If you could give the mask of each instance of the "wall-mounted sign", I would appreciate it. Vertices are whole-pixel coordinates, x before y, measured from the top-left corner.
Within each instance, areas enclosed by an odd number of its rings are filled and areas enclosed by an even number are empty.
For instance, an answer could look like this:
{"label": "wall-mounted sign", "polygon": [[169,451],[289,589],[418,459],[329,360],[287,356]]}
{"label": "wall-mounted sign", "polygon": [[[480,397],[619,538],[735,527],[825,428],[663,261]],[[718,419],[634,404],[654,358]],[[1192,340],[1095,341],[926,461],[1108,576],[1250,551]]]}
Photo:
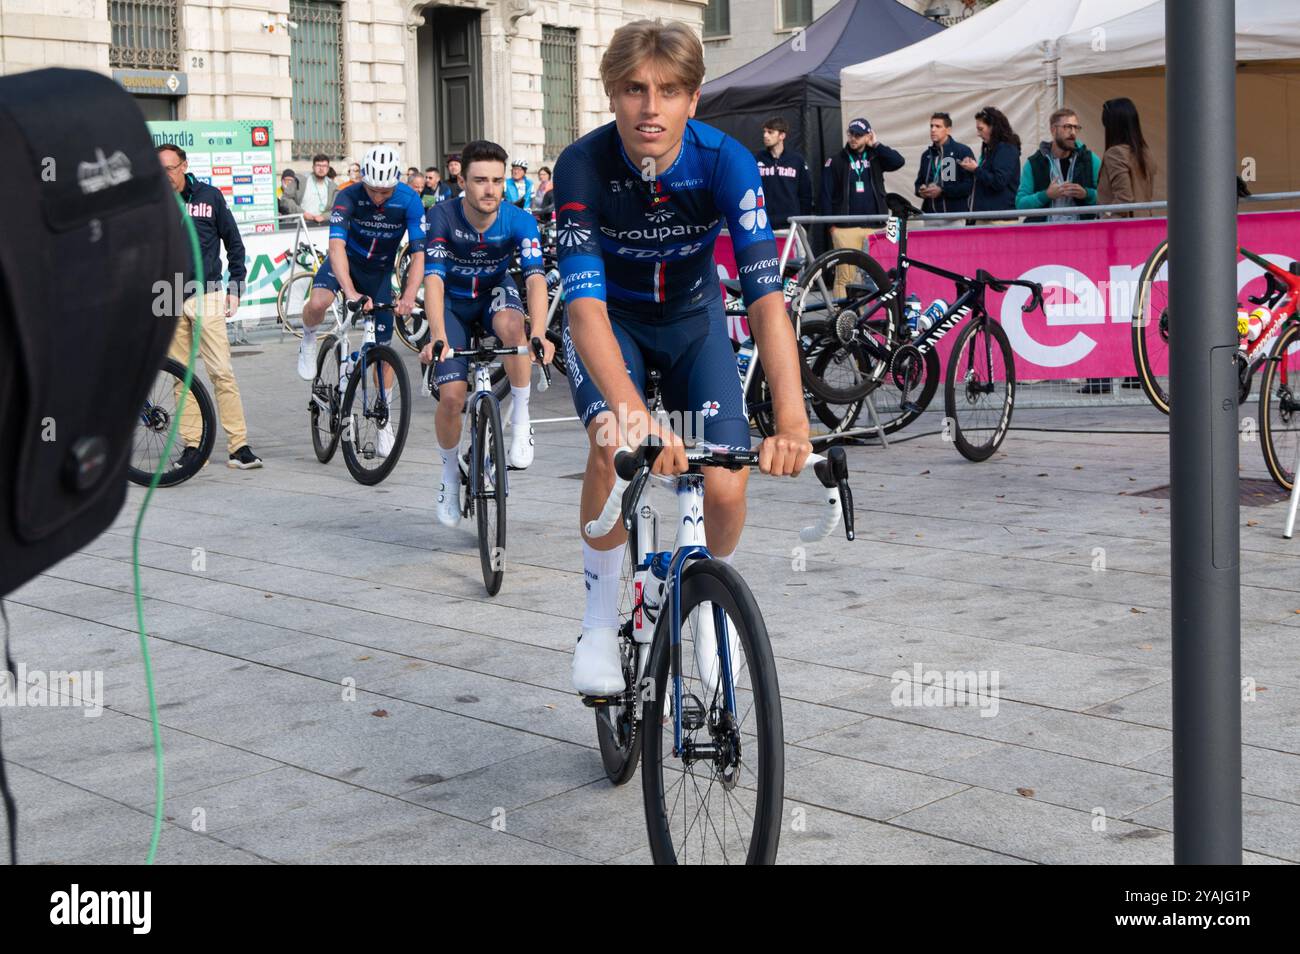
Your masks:
{"label": "wall-mounted sign", "polygon": [[187,73],[175,71],[118,69],[112,71],[112,78],[132,94],[177,97],[186,95],[188,91]]}

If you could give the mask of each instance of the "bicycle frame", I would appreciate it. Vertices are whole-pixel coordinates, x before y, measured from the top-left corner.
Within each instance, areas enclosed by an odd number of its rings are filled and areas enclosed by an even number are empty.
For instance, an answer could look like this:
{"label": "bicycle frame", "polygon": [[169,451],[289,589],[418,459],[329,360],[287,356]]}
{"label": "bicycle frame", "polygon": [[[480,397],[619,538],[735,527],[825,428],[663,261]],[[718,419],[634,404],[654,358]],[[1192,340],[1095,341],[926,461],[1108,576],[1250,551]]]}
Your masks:
{"label": "bicycle frame", "polygon": [[[469,427],[469,449],[470,461],[467,492],[466,497],[468,504],[464,511],[465,516],[471,515],[476,502],[473,489],[481,486],[480,476],[483,460],[482,449],[478,445],[477,428],[470,425],[477,419],[478,405],[485,401],[497,405],[499,418],[499,402],[492,390],[491,371],[498,361],[475,360],[471,366],[474,386],[468,400],[465,426]],[[494,483],[499,480],[504,488],[505,497],[509,496],[508,467],[503,467],[494,477]]]}

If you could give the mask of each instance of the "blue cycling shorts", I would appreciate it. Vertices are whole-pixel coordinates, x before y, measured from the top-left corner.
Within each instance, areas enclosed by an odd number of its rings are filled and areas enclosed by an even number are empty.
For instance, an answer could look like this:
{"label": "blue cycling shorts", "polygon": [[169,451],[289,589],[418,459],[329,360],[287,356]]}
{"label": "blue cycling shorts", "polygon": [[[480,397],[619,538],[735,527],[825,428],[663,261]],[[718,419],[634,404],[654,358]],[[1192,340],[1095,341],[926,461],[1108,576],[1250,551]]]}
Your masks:
{"label": "blue cycling shorts", "polygon": [[[643,321],[609,307],[610,322],[629,375],[644,399],[648,370],[657,370],[663,408],[669,413],[680,436],[743,450],[750,450],[750,430],[740,382],[735,350],[728,333],[722,298],[670,320]],[[570,334],[567,312],[563,328],[563,341],[573,402],[585,428],[601,413],[610,410],[577,353]]]}
{"label": "blue cycling shorts", "polygon": [[[468,348],[473,334],[496,334],[491,327],[496,315],[503,310],[512,309],[523,313],[524,307],[516,285],[510,275],[506,274],[492,289],[469,299],[455,298],[449,295],[444,296],[444,325],[448,346],[457,351]],[[435,369],[435,380],[437,385],[468,379],[468,361],[460,356],[448,361],[439,361]]]}
{"label": "blue cycling shorts", "polygon": [[[368,268],[349,258],[348,264],[351,280],[358,293],[369,297],[376,304],[391,304],[393,295],[392,280],[393,271],[391,267],[380,269]],[[338,294],[340,287],[328,259],[317,270],[312,288],[323,288]],[[391,311],[384,311],[375,315],[376,343],[386,343],[391,341],[393,330],[393,317]]]}

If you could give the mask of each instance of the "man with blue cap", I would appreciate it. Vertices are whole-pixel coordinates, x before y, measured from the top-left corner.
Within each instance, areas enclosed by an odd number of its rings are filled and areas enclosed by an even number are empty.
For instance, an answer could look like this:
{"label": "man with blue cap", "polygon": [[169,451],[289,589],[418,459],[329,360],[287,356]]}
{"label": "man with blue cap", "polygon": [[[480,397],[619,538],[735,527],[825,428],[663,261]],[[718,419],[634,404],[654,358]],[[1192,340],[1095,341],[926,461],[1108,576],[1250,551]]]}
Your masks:
{"label": "man with blue cap", "polygon": [[[826,160],[821,179],[821,198],[819,213],[825,215],[862,215],[883,214],[887,212],[886,195],[883,174],[902,168],[905,158],[898,152],[880,143],[867,119],[859,117],[849,122],[847,142],[842,150]],[[832,225],[829,230],[833,248],[863,248],[868,237],[875,229],[865,225]],[[845,294],[846,284],[854,279],[853,268],[842,266],[836,269],[834,293],[839,298]]]}

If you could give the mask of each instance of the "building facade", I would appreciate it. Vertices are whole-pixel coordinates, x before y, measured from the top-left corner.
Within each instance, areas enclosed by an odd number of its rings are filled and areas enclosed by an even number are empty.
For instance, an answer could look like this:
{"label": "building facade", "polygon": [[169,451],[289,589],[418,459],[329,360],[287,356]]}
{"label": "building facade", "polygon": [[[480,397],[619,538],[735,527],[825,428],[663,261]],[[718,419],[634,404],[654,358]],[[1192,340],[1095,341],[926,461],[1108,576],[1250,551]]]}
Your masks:
{"label": "building facade", "polygon": [[407,165],[442,164],[446,156],[476,137],[496,140],[535,169],[579,135],[609,120],[608,101],[598,79],[599,58],[617,26],[645,16],[679,19],[700,30],[706,0],[290,0],[4,0],[0,7],[0,74],[52,66],[85,68],[112,75],[136,95],[147,120],[270,119],[274,124],[277,166],[301,165],[317,151],[330,155],[339,170],[374,144],[396,145]]}

